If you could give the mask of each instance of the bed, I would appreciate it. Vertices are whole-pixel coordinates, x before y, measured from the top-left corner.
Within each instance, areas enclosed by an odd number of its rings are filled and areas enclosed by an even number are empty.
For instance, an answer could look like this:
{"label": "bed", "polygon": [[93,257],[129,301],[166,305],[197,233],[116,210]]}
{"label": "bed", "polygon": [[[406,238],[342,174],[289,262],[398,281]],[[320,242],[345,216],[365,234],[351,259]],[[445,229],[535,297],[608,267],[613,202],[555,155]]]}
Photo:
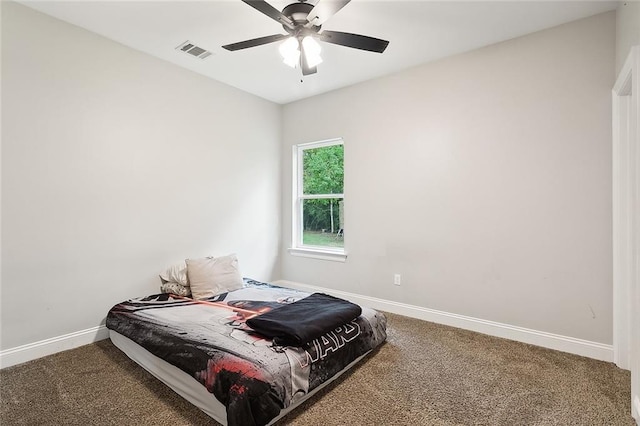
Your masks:
{"label": "bed", "polygon": [[[267,337],[268,332],[257,327],[274,318],[284,319],[284,323],[278,323],[278,332],[284,327],[335,320],[339,315],[333,314],[330,296],[303,292],[245,278],[242,288],[199,300],[166,293],[128,300],[116,305],[109,311],[106,322],[112,342],[128,356],[187,400],[223,425],[236,426],[272,424],[310,397],[383,343],[386,339],[386,319],[383,314],[367,307],[358,307],[359,315],[351,320],[310,335],[303,335],[300,346],[280,336]],[[311,321],[309,316],[296,316],[296,311],[323,312],[326,305],[325,319]],[[294,337],[300,337],[297,329]],[[336,303],[348,302],[337,299]]]}

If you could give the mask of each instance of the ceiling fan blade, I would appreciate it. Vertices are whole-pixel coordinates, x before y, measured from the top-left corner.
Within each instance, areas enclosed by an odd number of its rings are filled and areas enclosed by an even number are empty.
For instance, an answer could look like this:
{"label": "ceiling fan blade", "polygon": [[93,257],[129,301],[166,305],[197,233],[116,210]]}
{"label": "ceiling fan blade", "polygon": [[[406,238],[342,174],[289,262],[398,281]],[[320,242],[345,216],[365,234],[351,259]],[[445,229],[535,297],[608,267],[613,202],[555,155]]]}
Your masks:
{"label": "ceiling fan blade", "polygon": [[317,72],[317,68],[316,66],[312,67],[310,67],[308,62],[307,60],[307,56],[305,52],[304,44],[300,42],[300,63],[303,76],[305,76],[313,74]]}
{"label": "ceiling fan blade", "polygon": [[222,46],[222,48],[230,51],[234,51],[253,47],[275,42],[285,39],[289,37],[288,35],[275,34],[277,35],[272,35],[249,40],[239,42]]}
{"label": "ceiling fan blade", "polygon": [[368,51],[380,53],[384,52],[389,43],[389,41],[362,35],[335,31],[329,31],[325,30],[318,34],[319,39],[325,42]]}
{"label": "ceiling fan blade", "polygon": [[245,3],[269,17],[273,19],[281,24],[293,29],[295,26],[293,22],[279,11],[265,1],[263,0],[241,0]]}
{"label": "ceiling fan blade", "polygon": [[321,25],[325,22],[352,0],[320,0],[316,5],[309,13],[307,17],[307,21],[315,26]]}

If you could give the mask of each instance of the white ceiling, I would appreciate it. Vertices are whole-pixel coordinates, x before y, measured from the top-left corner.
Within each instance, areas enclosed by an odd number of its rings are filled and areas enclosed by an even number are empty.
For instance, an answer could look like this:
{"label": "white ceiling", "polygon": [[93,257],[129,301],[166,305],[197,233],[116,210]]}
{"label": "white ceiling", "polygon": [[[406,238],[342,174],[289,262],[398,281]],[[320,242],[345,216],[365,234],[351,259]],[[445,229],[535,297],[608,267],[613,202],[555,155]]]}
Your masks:
{"label": "white ceiling", "polygon": [[[299,69],[291,69],[282,63],[277,43],[231,52],[221,49],[222,45],[273,34],[285,34],[280,25],[239,0],[206,1],[34,1],[22,0],[23,4],[131,47],[277,103],[283,104],[402,70],[413,66],[509,39],[616,8],[616,1],[415,1],[354,0],[323,25],[323,29],[357,33],[390,40],[389,46],[383,54],[379,54],[322,43],[323,63],[317,67],[319,73],[303,78]],[[213,52],[205,61],[180,52],[174,49],[187,40]],[[267,0],[271,5],[280,10],[294,0]]]}

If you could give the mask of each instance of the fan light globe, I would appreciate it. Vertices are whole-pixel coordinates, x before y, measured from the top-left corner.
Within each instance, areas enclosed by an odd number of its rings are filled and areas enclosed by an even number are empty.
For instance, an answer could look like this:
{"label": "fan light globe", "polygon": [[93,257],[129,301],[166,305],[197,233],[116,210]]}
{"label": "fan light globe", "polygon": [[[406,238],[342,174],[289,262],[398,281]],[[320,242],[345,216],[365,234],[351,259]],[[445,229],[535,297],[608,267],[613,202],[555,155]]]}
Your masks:
{"label": "fan light globe", "polygon": [[290,67],[295,68],[299,62],[300,55],[299,44],[297,38],[291,37],[284,42],[279,46],[279,51],[283,58],[283,62]]}
{"label": "fan light globe", "polygon": [[303,37],[302,43],[304,50],[305,55],[308,66],[312,68],[319,64],[323,61],[320,55],[321,51],[321,47],[318,43],[314,38],[310,36]]}

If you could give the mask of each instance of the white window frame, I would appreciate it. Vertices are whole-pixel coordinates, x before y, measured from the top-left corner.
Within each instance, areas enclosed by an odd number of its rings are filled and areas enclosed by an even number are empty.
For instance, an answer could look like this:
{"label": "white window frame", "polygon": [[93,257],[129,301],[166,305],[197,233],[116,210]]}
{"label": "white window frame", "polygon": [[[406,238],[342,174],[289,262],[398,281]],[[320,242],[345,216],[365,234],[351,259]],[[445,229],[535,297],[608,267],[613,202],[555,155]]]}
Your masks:
{"label": "white window frame", "polygon": [[292,236],[291,247],[288,251],[293,255],[333,261],[345,262],[347,257],[345,248],[335,247],[313,246],[303,244],[303,215],[302,204],[304,200],[313,199],[339,198],[344,199],[344,193],[338,194],[303,194],[303,165],[302,161],[304,150],[313,149],[336,145],[344,145],[343,138],[335,138],[316,142],[304,143],[293,146],[292,179]]}

